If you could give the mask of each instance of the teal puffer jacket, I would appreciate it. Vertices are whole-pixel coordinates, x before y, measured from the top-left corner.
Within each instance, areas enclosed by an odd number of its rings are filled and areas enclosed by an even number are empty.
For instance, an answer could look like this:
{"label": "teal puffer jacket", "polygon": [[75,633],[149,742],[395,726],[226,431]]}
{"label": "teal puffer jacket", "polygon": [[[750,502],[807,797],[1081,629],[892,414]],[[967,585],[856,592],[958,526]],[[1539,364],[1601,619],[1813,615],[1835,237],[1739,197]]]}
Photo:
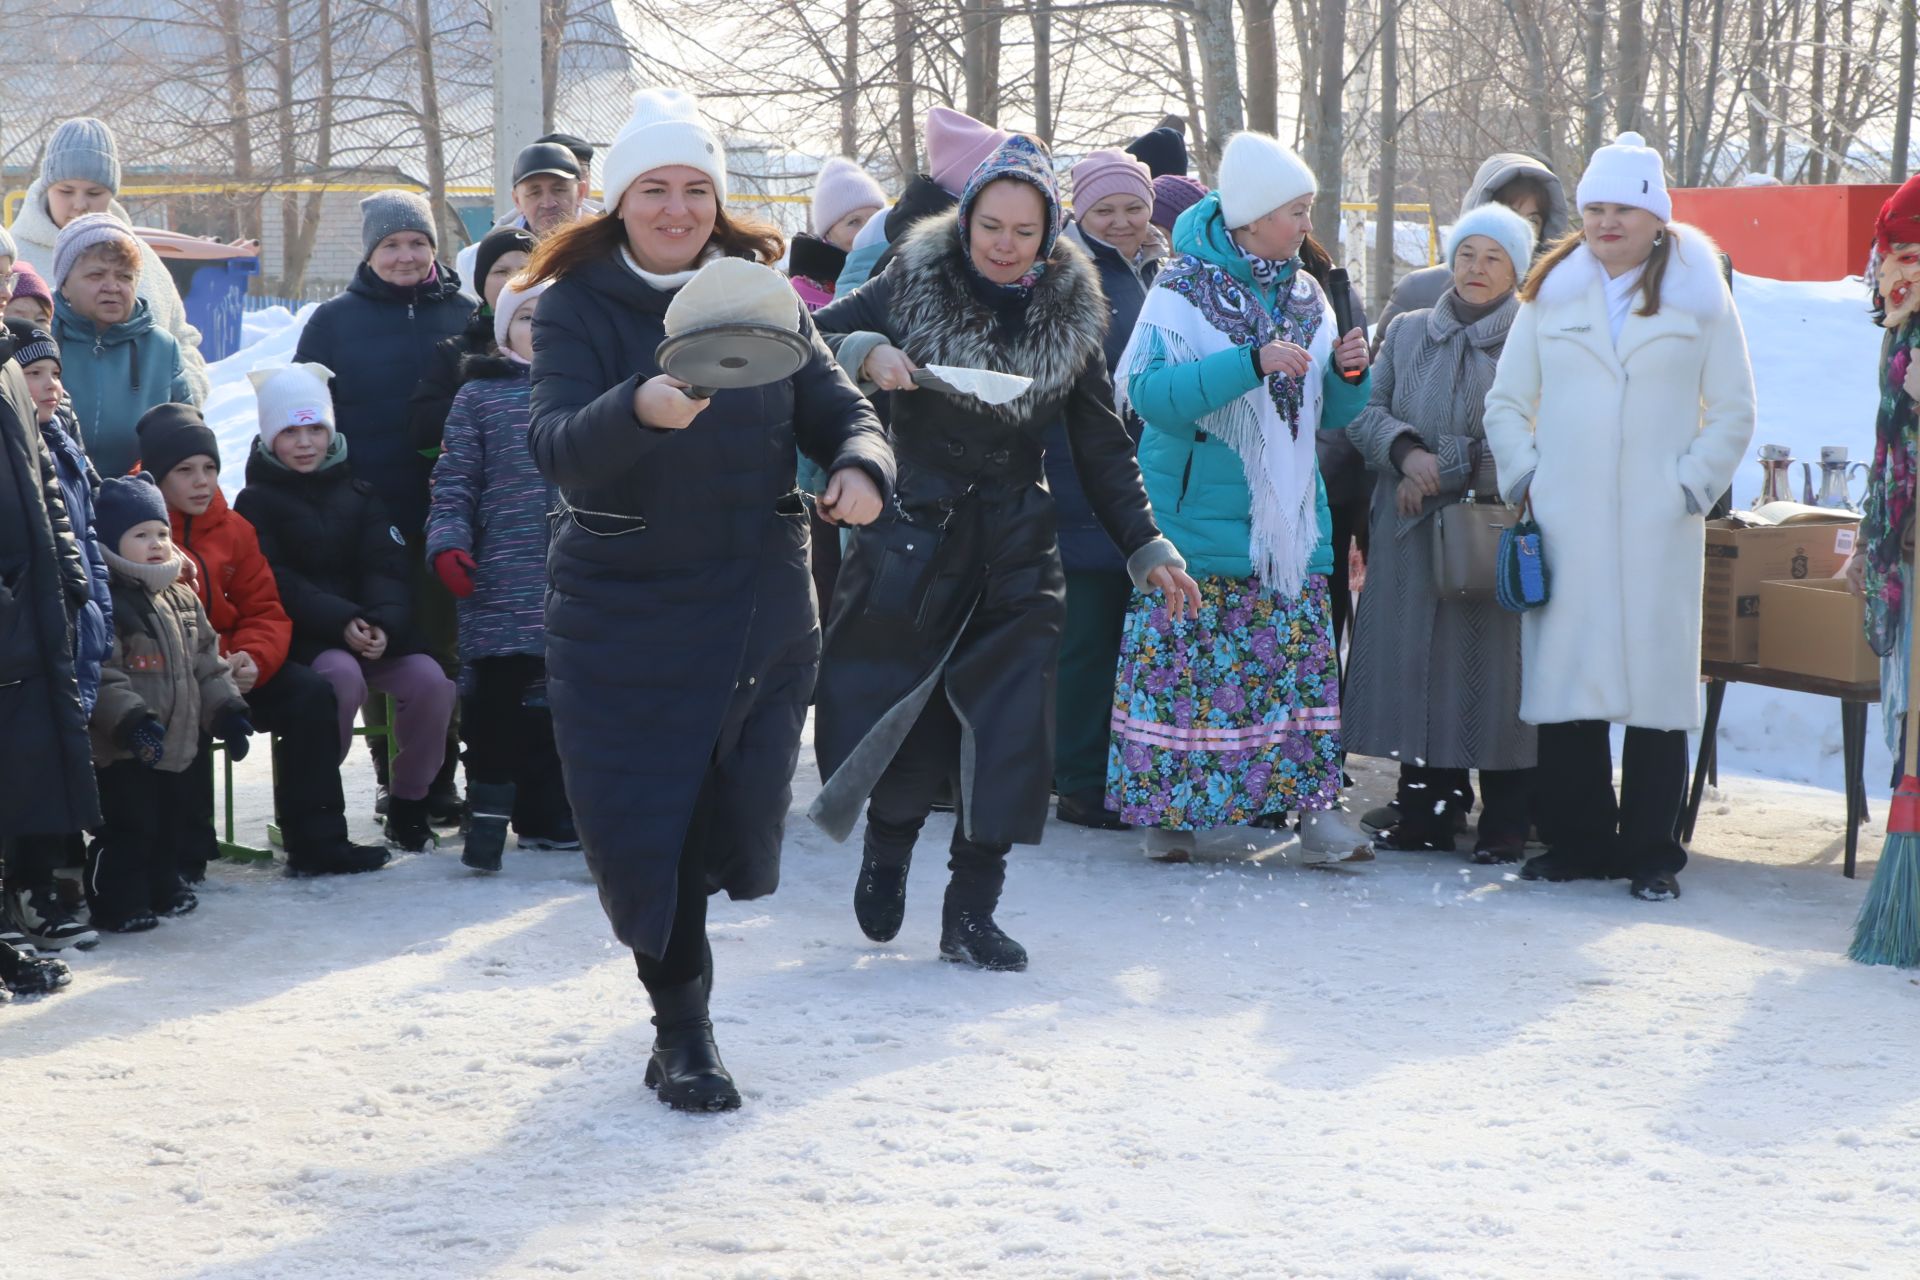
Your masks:
{"label": "teal puffer jacket", "polygon": [[[1138,458],[1156,519],[1196,574],[1242,578],[1251,576],[1251,495],[1240,457],[1231,446],[1206,433],[1203,419],[1260,385],[1249,351],[1236,347],[1187,363],[1156,362],[1130,375],[1127,388],[1129,402],[1146,423]],[[1232,243],[1215,194],[1210,194],[1181,215],[1174,227],[1174,249],[1225,270],[1271,305],[1274,291],[1255,285],[1250,268]],[[1320,423],[1301,423],[1301,429],[1342,428],[1365,407],[1370,396],[1370,376],[1349,385],[1330,364],[1326,371]],[[1316,474],[1316,516],[1320,538],[1307,566],[1310,574],[1332,573],[1331,518],[1323,480]]]}
{"label": "teal puffer jacket", "polygon": [[134,426],[148,409],[164,403],[195,403],[180,348],[172,334],[157,324],[147,298],[138,298],[131,317],[102,331],[72,310],[63,294],[56,294],[54,330],[62,352],[62,378],[81,427],[83,447],[102,477],[124,476],[141,455]]}

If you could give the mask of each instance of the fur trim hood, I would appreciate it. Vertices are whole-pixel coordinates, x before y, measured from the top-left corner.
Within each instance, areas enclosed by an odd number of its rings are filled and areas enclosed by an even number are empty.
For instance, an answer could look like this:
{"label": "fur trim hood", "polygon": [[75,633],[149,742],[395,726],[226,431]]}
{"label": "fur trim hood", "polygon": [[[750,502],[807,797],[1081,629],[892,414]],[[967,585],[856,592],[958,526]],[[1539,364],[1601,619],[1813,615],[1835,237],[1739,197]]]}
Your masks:
{"label": "fur trim hood", "polygon": [[[1721,272],[1718,245],[1704,232],[1687,224],[1669,223],[1666,232],[1676,238],[1661,288],[1661,305],[1707,321],[1718,317],[1731,307],[1731,296]],[[1538,290],[1537,301],[1541,306],[1556,306],[1579,300],[1591,286],[1605,282],[1604,270],[1584,242],[1550,272]]]}
{"label": "fur trim hood", "polygon": [[917,223],[902,244],[895,268],[899,274],[891,313],[905,336],[904,348],[913,361],[985,369],[1033,378],[1035,384],[1017,399],[1003,406],[976,406],[984,413],[1014,423],[1033,417],[1042,405],[1063,398],[1091,362],[1104,362],[1104,337],[1110,314],[1097,271],[1084,250],[1064,236],[1059,238],[1026,304],[1025,325],[1016,333],[1005,332],[991,308],[978,297],[970,284],[971,267],[958,233],[957,212],[951,211]]}
{"label": "fur trim hood", "polygon": [[460,366],[460,384],[464,386],[468,382],[478,380],[489,380],[528,376],[529,367],[512,361],[501,355],[474,352],[463,356]]}

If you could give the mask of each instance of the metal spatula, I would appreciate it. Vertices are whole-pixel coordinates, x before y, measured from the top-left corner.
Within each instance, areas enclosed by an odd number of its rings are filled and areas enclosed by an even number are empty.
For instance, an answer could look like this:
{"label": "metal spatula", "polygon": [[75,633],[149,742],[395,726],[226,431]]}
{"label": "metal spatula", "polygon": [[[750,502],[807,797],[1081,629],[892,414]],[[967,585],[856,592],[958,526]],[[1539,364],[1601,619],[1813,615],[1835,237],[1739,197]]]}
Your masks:
{"label": "metal spatula", "polygon": [[987,370],[941,365],[924,365],[913,374],[916,387],[938,391],[958,397],[975,398],[989,405],[1004,405],[1020,397],[1032,386],[1033,378]]}

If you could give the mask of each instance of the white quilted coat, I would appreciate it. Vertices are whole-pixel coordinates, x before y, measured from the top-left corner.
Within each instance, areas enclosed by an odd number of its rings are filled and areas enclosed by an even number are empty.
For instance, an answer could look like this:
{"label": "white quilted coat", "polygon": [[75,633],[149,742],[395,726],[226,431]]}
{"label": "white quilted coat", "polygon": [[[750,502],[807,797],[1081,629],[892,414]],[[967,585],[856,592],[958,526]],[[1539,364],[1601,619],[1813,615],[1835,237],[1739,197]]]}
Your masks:
{"label": "white quilted coat", "polygon": [[1641,316],[1639,294],[1616,347],[1611,336],[1602,269],[1584,245],[1559,264],[1515,320],[1486,403],[1484,427],[1509,499],[1529,491],[1552,578],[1550,603],[1523,618],[1521,718],[1535,724],[1593,719],[1657,729],[1698,729],[1704,513],[1727,487],[1753,433],[1756,400],[1746,343],[1711,241],[1697,229],[1674,224],[1678,239],[1655,317]]}

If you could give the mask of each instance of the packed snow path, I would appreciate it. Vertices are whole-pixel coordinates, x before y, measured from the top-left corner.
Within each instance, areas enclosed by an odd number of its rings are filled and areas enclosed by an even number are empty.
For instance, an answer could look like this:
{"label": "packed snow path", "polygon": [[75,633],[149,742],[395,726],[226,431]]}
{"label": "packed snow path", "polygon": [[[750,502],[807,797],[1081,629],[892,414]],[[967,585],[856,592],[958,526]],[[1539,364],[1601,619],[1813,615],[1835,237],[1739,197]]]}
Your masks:
{"label": "packed snow path", "polygon": [[[216,867],[196,915],[78,957],[67,993],[0,1011],[0,1080],[11,1150],[0,1169],[9,1273],[89,1280],[395,1280],[491,1277],[1515,1277],[1888,1277],[1913,1274],[1920,1224],[1920,992],[1912,975],[1842,959],[1863,883],[1840,878],[1838,794],[1735,777],[1706,809],[1679,903],[1635,903],[1621,885],[1537,886],[1445,856],[1393,856],[1360,873],[1302,871],[1253,831],[1183,868],[1146,863],[1133,838],[1055,827],[1039,850],[1017,850],[1002,920],[1035,956],[1024,976],[961,971],[934,958],[947,822],[931,824],[897,944],[869,946],[850,916],[855,846],[833,847],[796,819],[779,895],[757,903],[714,902],[718,1041],[748,1100],[736,1115],[688,1118],[662,1109],[640,1082],[651,1033],[630,957],[613,945],[579,856],[509,852],[504,875],[475,879],[446,849],[358,879],[294,882],[264,868]],[[243,825],[256,832],[267,805],[264,751],[243,767]],[[369,836],[370,772],[357,751],[348,778],[357,834]],[[803,771],[797,814],[818,784]]]}

